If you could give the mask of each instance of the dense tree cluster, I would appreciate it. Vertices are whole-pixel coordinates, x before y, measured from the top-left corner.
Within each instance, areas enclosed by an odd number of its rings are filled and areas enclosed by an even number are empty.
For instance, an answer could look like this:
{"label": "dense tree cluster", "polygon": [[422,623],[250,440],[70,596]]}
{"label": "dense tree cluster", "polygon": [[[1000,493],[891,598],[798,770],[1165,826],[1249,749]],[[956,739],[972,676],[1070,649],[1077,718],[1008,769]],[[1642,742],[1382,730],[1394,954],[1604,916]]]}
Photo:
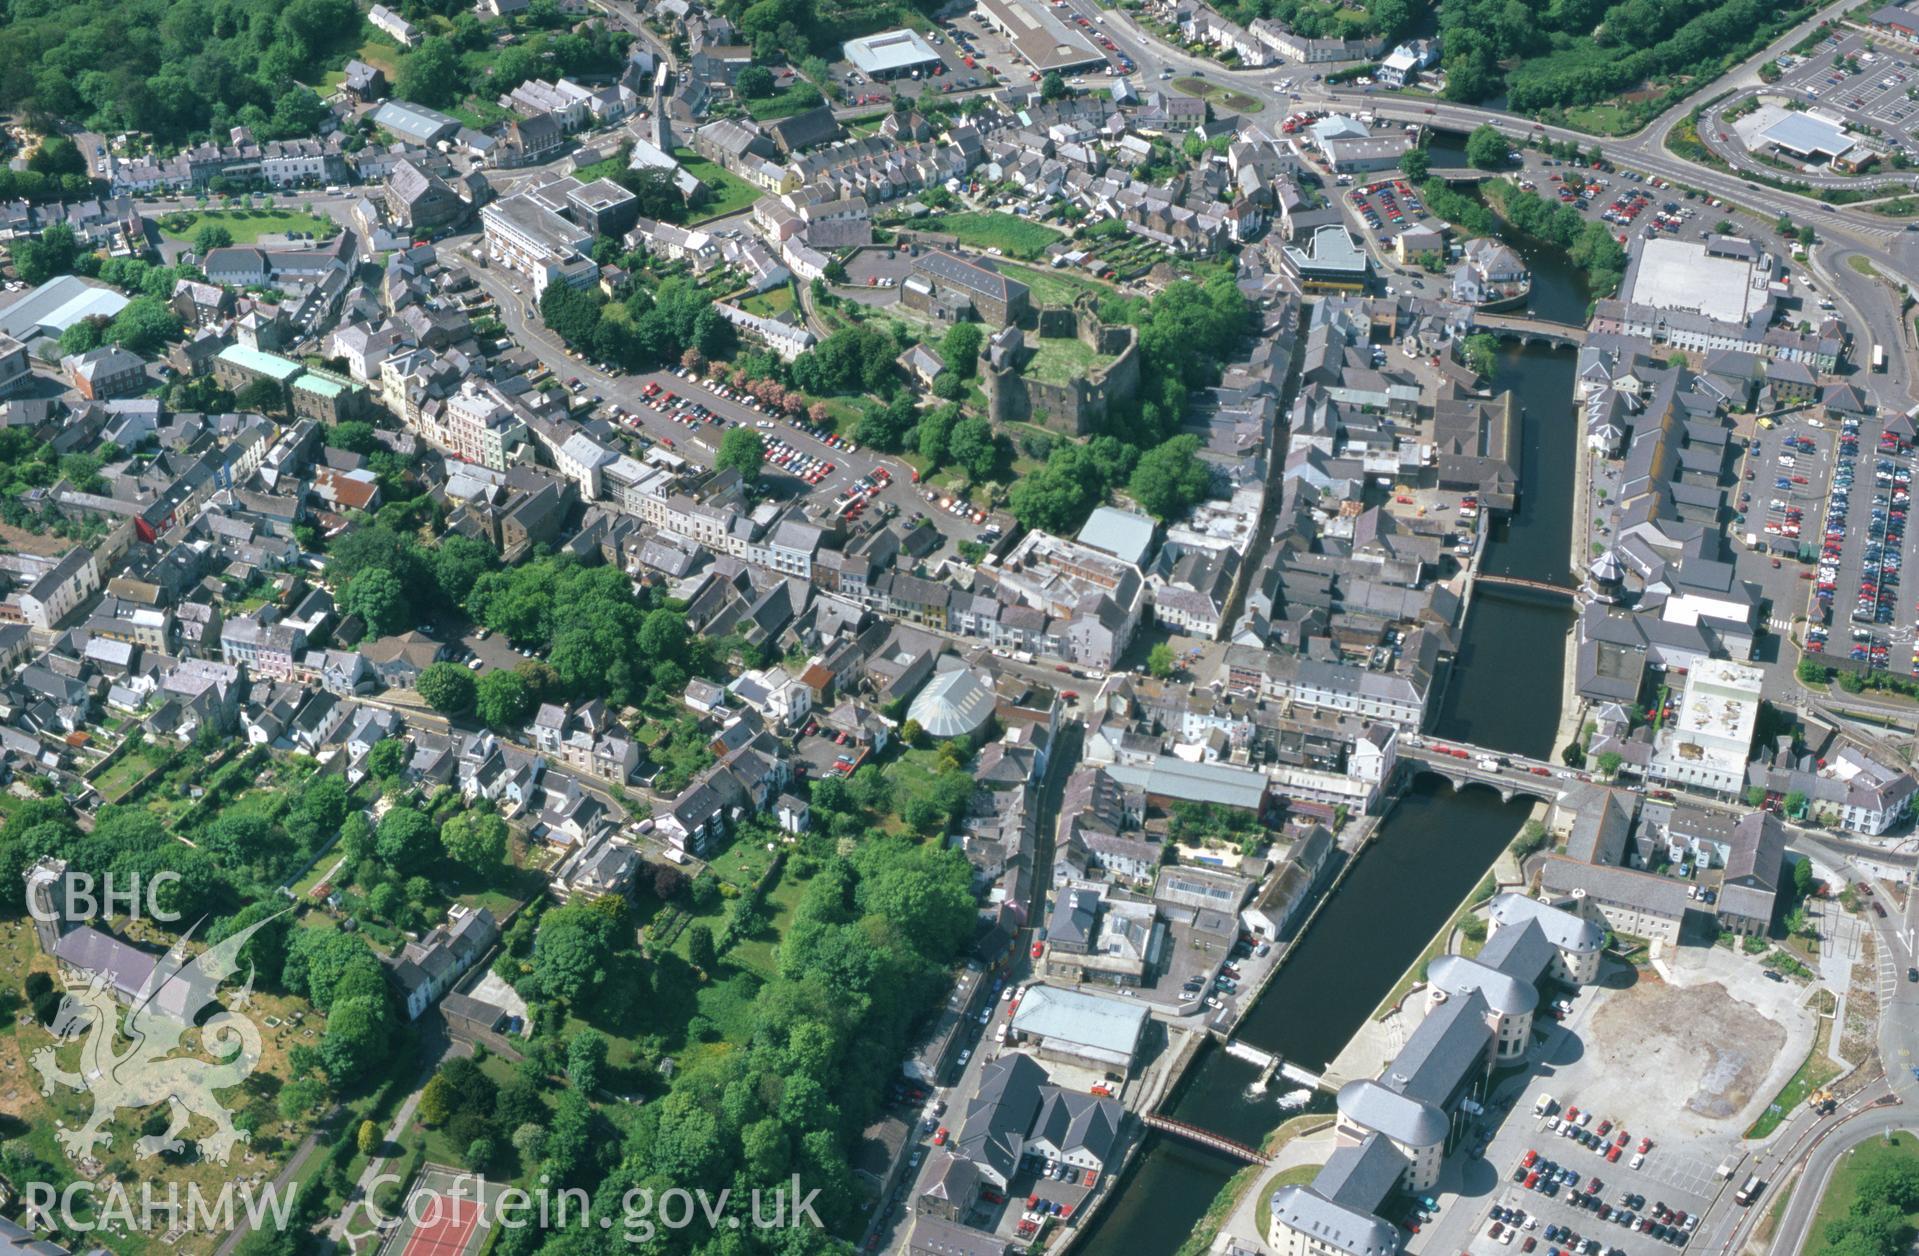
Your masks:
{"label": "dense tree cluster", "polygon": [[480,576],[466,599],[466,609],[478,622],[518,643],[543,645],[546,662],[563,694],[577,697],[598,696],[623,705],[678,696],[692,675],[712,671],[714,642],[689,634],[683,613],[634,594],[631,582],[616,567],[585,567],[569,559],[544,558]]}
{"label": "dense tree cluster", "polygon": [[1590,293],[1596,297],[1608,297],[1619,287],[1625,264],[1625,252],[1606,224],[1585,219],[1574,207],[1548,200],[1534,193],[1500,181],[1488,182],[1486,195],[1498,202],[1503,216],[1519,233],[1566,249],[1571,260],[1585,270]]}
{"label": "dense tree cluster", "polygon": [[597,290],[583,291],[564,284],[549,285],[541,299],[542,320],[568,344],[598,361],[609,362],[631,371],[652,370],[663,364],[678,363],[688,349],[696,349],[706,360],[726,356],[738,342],[732,327],[697,287],[681,278],[668,278],[651,291],[638,287],[623,300],[607,300]]}
{"label": "dense tree cluster", "polygon": [[[1846,1213],[1826,1223],[1824,1234],[1826,1251],[1847,1256],[1896,1256],[1909,1250],[1915,1234],[1907,1216],[1919,1209],[1919,1160],[1912,1157],[1907,1143],[1907,1154],[1896,1158],[1878,1147],[1861,1148],[1871,1153],[1874,1159],[1857,1175],[1852,1204]],[[1911,1136],[1899,1133],[1895,1138],[1908,1141]]]}
{"label": "dense tree cluster", "polygon": [[792,364],[791,375],[796,386],[814,395],[866,392],[889,395],[898,387],[897,357],[905,346],[875,328],[857,325],[835,331]]}
{"label": "dense tree cluster", "polygon": [[479,577],[498,565],[497,553],[485,542],[456,534],[445,536],[434,546],[423,545],[415,534],[381,522],[349,531],[329,547],[327,574],[344,609],[365,618],[369,637],[402,630],[438,609],[461,607]]}
{"label": "dense tree cluster", "polygon": [[1128,491],[1143,510],[1164,522],[1172,520],[1206,497],[1211,481],[1211,471],[1198,456],[1199,439],[1191,434],[1174,437],[1141,456],[1128,483]]}
{"label": "dense tree cluster", "polygon": [[82,122],[91,130],[148,132],[165,145],[224,135],[231,126],[248,126],[260,140],[312,135],[326,108],[309,86],[358,47],[366,28],[352,0],[40,0],[10,6],[6,23],[0,25],[0,109]]}
{"label": "dense tree cluster", "polygon": [[[831,856],[811,878],[779,947],[777,972],[763,984],[739,976],[726,981],[726,993],[743,992],[745,1041],[732,1049],[687,1052],[665,1095],[631,1111],[621,1133],[602,1127],[587,1109],[582,1115],[594,1136],[573,1145],[552,1145],[562,1107],[610,1068],[591,1048],[578,1052],[554,1038],[535,1040],[533,1056],[565,1071],[570,1082],[546,1128],[511,1136],[553,1181],[590,1191],[594,1207],[611,1206],[636,1186],[658,1193],[675,1182],[710,1182],[764,1195],[799,1174],[826,1229],[709,1231],[703,1223],[659,1236],[657,1251],[708,1254],[770,1252],[793,1256],[840,1249],[832,1235],[857,1219],[860,1200],[849,1168],[861,1132],[880,1111],[888,1073],[871,1062],[904,1056],[916,1025],[944,999],[949,967],[975,925],[969,865],[956,850],[872,834],[845,857]],[[579,1004],[592,1020],[592,982],[605,983],[598,999],[657,1011],[657,988],[692,967],[674,954],[642,958],[604,947],[618,922],[601,904],[550,909],[541,919],[533,948],[539,998],[557,981],[582,990]],[[620,1252],[628,1247],[617,1228],[610,1235],[586,1226],[562,1236],[569,1256]],[[530,1228],[501,1234],[502,1256],[523,1256],[560,1240]],[[724,956],[701,954],[717,973],[725,973]]]}
{"label": "dense tree cluster", "polygon": [[1127,483],[1139,461],[1138,449],[1111,436],[1099,436],[1084,444],[1061,444],[1054,448],[1041,468],[1015,482],[1010,493],[1010,506],[1022,525],[1070,535],[1115,485]]}
{"label": "dense tree cluster", "polygon": [[1717,0],[1707,5],[1680,0],[1553,0],[1538,5],[1511,0],[1458,0],[1438,8],[1449,98],[1475,102],[1505,94],[1507,107],[1520,115],[1606,100],[1656,79],[1686,76],[1707,81],[1804,15],[1807,7],[1773,0]]}
{"label": "dense tree cluster", "polygon": [[1113,434],[1142,449],[1153,447],[1177,433],[1190,392],[1216,382],[1222,365],[1241,349],[1253,328],[1253,311],[1230,273],[1221,273],[1199,283],[1189,281],[1173,284],[1149,298],[1112,295],[1100,302],[1100,315],[1109,323],[1133,323],[1139,330],[1141,379],[1138,411],[1117,415],[1108,424]]}
{"label": "dense tree cluster", "polygon": [[1363,5],[1338,3],[1334,0],[1233,0],[1220,6],[1221,11],[1244,24],[1259,18],[1270,18],[1280,22],[1297,33],[1311,38],[1351,38],[1377,36],[1390,42],[1411,31],[1415,14],[1410,0],[1369,0]]}
{"label": "dense tree cluster", "polygon": [[597,25],[579,30],[539,31],[525,28],[562,23],[557,13],[531,14],[506,24],[523,28],[511,44],[501,47],[494,42],[502,24],[481,22],[472,11],[454,14],[449,34],[429,36],[400,58],[395,81],[395,95],[432,107],[452,105],[469,93],[490,99],[536,77],[605,75],[617,71],[630,37],[623,32]]}
{"label": "dense tree cluster", "polygon": [[285,989],[305,997],[326,1016],[326,1031],[320,1046],[321,1062],[336,1085],[353,1082],[381,1065],[398,1026],[385,977],[376,957],[359,935],[323,928],[293,930],[282,975]]}

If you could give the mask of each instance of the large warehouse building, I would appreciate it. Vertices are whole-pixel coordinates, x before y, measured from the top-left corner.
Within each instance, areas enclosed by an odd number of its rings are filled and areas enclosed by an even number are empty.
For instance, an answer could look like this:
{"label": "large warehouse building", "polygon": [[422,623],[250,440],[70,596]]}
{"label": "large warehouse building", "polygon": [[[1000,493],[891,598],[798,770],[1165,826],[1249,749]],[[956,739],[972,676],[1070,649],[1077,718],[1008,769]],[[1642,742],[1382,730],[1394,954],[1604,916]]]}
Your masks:
{"label": "large warehouse building", "polygon": [[981,17],[1008,39],[1020,55],[1038,73],[1058,72],[1068,73],[1105,64],[1105,57],[1089,42],[1062,22],[1036,0],[979,0],[978,11]]}
{"label": "large warehouse building", "polygon": [[940,54],[918,33],[907,29],[898,29],[848,41],[843,44],[843,55],[848,62],[869,78],[877,81],[907,76],[916,71],[929,71],[941,62]]}
{"label": "large warehouse building", "polygon": [[1743,324],[1771,304],[1771,260],[1749,241],[1717,236],[1704,243],[1662,238],[1646,239],[1630,265],[1627,288],[1629,302],[1659,310],[1696,312],[1722,323]]}

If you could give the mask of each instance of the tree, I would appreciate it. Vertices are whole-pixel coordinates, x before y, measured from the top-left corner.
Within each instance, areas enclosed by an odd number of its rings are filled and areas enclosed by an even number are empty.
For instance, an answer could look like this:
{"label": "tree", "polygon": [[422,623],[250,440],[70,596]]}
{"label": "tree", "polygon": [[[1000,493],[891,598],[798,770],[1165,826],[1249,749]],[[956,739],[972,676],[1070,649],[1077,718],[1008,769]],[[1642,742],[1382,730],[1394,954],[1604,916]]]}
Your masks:
{"label": "tree", "polygon": [[402,58],[395,78],[393,94],[397,97],[420,104],[435,106],[451,104],[458,92],[462,77],[458,55],[453,45],[443,37],[434,36],[427,38],[416,48]]}
{"label": "tree", "polygon": [[130,352],[144,356],[150,355],[167,342],[179,338],[182,326],[165,300],[151,295],[142,295],[134,298],[114,318],[106,329],[106,338]]}
{"label": "tree", "polygon": [[975,483],[983,481],[992,475],[999,461],[1000,447],[991,423],[983,418],[974,417],[961,420],[953,426],[948,442],[948,452],[952,460]]}
{"label": "tree", "polygon": [[1615,777],[1623,762],[1623,757],[1617,752],[1608,750],[1599,754],[1595,761],[1602,775],[1610,779]]}
{"label": "tree", "polygon": [[772,96],[776,89],[775,80],[770,70],[758,65],[751,65],[741,70],[735,81],[735,90],[742,96],[749,99],[761,99]]}
{"label": "tree", "polygon": [[946,823],[946,813],[933,798],[922,795],[908,800],[901,814],[903,820],[914,832],[930,837],[943,831]]}
{"label": "tree", "polygon": [[209,223],[199,226],[193,233],[191,239],[194,252],[203,259],[214,250],[229,247],[233,244],[233,238],[230,231],[224,225]]}
{"label": "tree", "polygon": [[392,1019],[382,993],[339,999],[328,1015],[321,1053],[325,1069],[336,1085],[352,1081],[384,1062]]}
{"label": "tree", "polygon": [[430,664],[421,674],[417,682],[418,693],[439,713],[451,717],[462,717],[473,710],[476,697],[476,684],[471,672],[461,664],[447,661]]}
{"label": "tree", "polygon": [[1180,515],[1205,496],[1211,479],[1207,466],[1197,455],[1199,444],[1197,436],[1183,435],[1173,438],[1142,455],[1128,484],[1128,491],[1144,510],[1164,522]]}
{"label": "tree", "polygon": [[460,1097],[454,1091],[447,1074],[443,1071],[435,1074],[422,1089],[417,1108],[420,1118],[425,1124],[435,1127],[444,1125],[460,1104]]}
{"label": "tree", "polygon": [[576,1033],[568,1043],[567,1072],[569,1083],[584,1094],[590,1095],[599,1088],[608,1053],[608,1039],[596,1030],[589,1028]]}
{"label": "tree", "polygon": [[363,1156],[371,1157],[379,1148],[383,1141],[381,1130],[373,1120],[362,1120],[358,1128],[356,1140],[358,1149]]}
{"label": "tree", "polygon": [[945,464],[949,460],[951,435],[960,420],[962,411],[958,405],[949,403],[927,413],[919,421],[917,439],[918,453],[929,462],[928,472]]}
{"label": "tree", "polygon": [[388,737],[377,742],[368,753],[367,762],[368,771],[375,779],[384,781],[394,779],[402,773],[406,764],[406,746],[403,739],[396,737]]}
{"label": "tree", "polygon": [[534,699],[525,677],[515,671],[497,669],[481,676],[476,686],[475,707],[479,719],[492,729],[503,730],[521,726],[534,709]]}
{"label": "tree", "polygon": [[1794,790],[1787,793],[1784,800],[1784,808],[1788,815],[1797,816],[1803,814],[1808,800],[1806,794],[1799,790]]}
{"label": "tree", "polygon": [[1147,666],[1150,673],[1157,678],[1164,679],[1172,675],[1176,665],[1176,655],[1169,643],[1162,642],[1154,645],[1149,652]]}
{"label": "tree", "polygon": [[1062,75],[1057,71],[1049,71],[1041,78],[1040,85],[1042,100],[1050,102],[1061,98],[1067,94],[1067,85]]}
{"label": "tree", "polygon": [[100,346],[103,341],[107,323],[97,318],[87,318],[74,323],[61,334],[58,342],[62,353],[70,355],[84,354]]}
{"label": "tree", "polygon": [[1413,148],[1403,154],[1398,163],[1399,170],[1409,181],[1420,182],[1426,178],[1431,166],[1429,155],[1425,149]]}
{"label": "tree", "polygon": [[1506,165],[1510,146],[1506,138],[1489,123],[1483,123],[1468,135],[1465,151],[1468,162],[1476,168],[1490,170],[1500,169]]}
{"label": "tree", "polygon": [[550,997],[575,1000],[594,994],[606,978],[605,964],[614,947],[614,920],[607,914],[587,904],[560,907],[546,913],[535,936],[532,976],[539,990]]}
{"label": "tree", "polygon": [[696,922],[687,929],[688,958],[695,968],[710,974],[716,969],[718,960],[714,935],[710,927],[703,922]]}
{"label": "tree", "polygon": [[508,826],[498,815],[479,812],[464,812],[448,819],[442,824],[440,832],[441,843],[448,857],[477,870],[490,870],[499,866],[505,858],[508,842]]}
{"label": "tree", "polygon": [[286,406],[286,396],[284,388],[273,380],[262,378],[253,380],[242,388],[235,396],[235,404],[244,412],[265,414],[284,413]]}
{"label": "tree", "polygon": [[276,1108],[282,1119],[290,1122],[299,1120],[320,1109],[326,1103],[327,1093],[325,1084],[316,1078],[300,1077],[287,1082],[282,1088],[276,1102]]}
{"label": "tree", "polygon": [[366,635],[370,637],[386,636],[401,631],[411,617],[411,607],[405,586],[395,572],[383,567],[369,567],[351,578],[341,598],[341,609],[360,618],[366,626]]}
{"label": "tree", "polygon": [[465,535],[448,534],[431,553],[432,576],[442,598],[451,605],[463,605],[475,581],[482,575],[498,566],[498,554],[489,543]]}
{"label": "tree", "polygon": [[1802,857],[1793,866],[1793,882],[1795,898],[1802,901],[1811,896],[1817,884],[1813,866],[1810,860]]}
{"label": "tree", "polygon": [[1465,365],[1479,376],[1490,379],[1497,371],[1497,339],[1489,333],[1475,333],[1461,342],[1461,354]]}
{"label": "tree", "polygon": [[733,427],[723,437],[715,458],[715,469],[737,469],[744,483],[750,488],[756,483],[763,463],[765,452],[764,442],[757,431],[743,427]]}
{"label": "tree", "polygon": [[422,871],[430,866],[439,850],[437,831],[430,817],[413,807],[401,805],[392,807],[376,825],[376,852],[379,858],[397,871],[406,874]]}
{"label": "tree", "polygon": [[979,325],[971,322],[957,322],[940,338],[939,355],[946,367],[961,379],[973,378],[984,335]]}
{"label": "tree", "polygon": [[1825,684],[1828,679],[1828,668],[1810,656],[1802,656],[1795,669],[1798,680],[1806,684]]}

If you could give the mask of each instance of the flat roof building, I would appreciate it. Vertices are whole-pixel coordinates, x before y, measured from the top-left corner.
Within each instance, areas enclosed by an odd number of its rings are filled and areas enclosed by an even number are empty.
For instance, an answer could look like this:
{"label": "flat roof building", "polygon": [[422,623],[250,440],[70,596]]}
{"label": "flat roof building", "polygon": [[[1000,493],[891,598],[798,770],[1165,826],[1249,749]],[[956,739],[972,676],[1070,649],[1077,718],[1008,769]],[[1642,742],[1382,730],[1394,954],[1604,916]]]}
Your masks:
{"label": "flat roof building", "polygon": [[104,284],[75,275],[61,275],[47,281],[0,309],[0,333],[25,343],[42,336],[58,337],[71,326],[89,318],[112,319],[130,303],[128,298]]}
{"label": "flat roof building", "polygon": [[978,9],[981,16],[1011,42],[1016,52],[1041,74],[1054,71],[1065,73],[1105,63],[1104,55],[1035,0],[979,0]]}
{"label": "flat roof building", "polygon": [[1146,1008],[1137,1002],[1038,985],[1027,991],[1013,1017],[1013,1033],[1021,1040],[1032,1044],[1037,1055],[1095,1069],[1127,1074],[1133,1065],[1148,1016]]}
{"label": "flat roof building", "polygon": [[942,59],[937,51],[917,32],[907,29],[899,29],[875,34],[844,42],[842,49],[845,59],[862,73],[875,80],[894,78],[910,74],[913,70],[929,68],[940,63]]}
{"label": "flat roof building", "polygon": [[1627,298],[1631,303],[1660,310],[1698,313],[1720,323],[1744,324],[1770,305],[1771,263],[1763,254],[1747,259],[1723,255],[1725,250],[1711,250],[1702,242],[1661,238],[1644,240],[1632,264]]}

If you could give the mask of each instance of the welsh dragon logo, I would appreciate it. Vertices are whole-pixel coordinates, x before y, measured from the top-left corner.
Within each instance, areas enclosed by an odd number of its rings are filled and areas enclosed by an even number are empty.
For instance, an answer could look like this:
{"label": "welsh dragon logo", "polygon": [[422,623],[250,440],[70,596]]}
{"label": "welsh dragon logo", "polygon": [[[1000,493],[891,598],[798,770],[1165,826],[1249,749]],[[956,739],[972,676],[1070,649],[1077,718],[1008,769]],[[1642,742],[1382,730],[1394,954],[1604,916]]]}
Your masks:
{"label": "welsh dragon logo", "polygon": [[[158,962],[127,1010],[124,1039],[120,1031],[121,1005],[103,974],[95,974],[84,989],[67,994],[51,1029],[60,1044],[85,1034],[78,1073],[60,1067],[54,1046],[39,1048],[30,1061],[42,1078],[42,1093],[52,1095],[56,1084],[93,1095],[94,1108],[86,1124],[57,1134],[69,1157],[76,1161],[109,1144],[113,1136],[105,1127],[118,1111],[169,1104],[169,1125],[163,1133],[137,1139],[139,1157],[183,1150],[181,1135],[195,1115],[214,1125],[213,1134],[197,1140],[201,1154],[226,1165],[235,1145],[248,1139],[249,1132],[237,1129],[213,1092],[239,1084],[256,1068],[261,1055],[261,1038],[251,1019],[239,1014],[250,1002],[254,974],[250,964],[245,984],[198,1028],[200,1045],[217,1063],[180,1053],[187,1032],[207,1007],[214,1005],[220,985],[239,971],[238,954],[252,935],[276,916],[235,933],[189,960],[187,950],[191,929]],[[123,1040],[131,1045],[116,1054],[116,1046]]]}

